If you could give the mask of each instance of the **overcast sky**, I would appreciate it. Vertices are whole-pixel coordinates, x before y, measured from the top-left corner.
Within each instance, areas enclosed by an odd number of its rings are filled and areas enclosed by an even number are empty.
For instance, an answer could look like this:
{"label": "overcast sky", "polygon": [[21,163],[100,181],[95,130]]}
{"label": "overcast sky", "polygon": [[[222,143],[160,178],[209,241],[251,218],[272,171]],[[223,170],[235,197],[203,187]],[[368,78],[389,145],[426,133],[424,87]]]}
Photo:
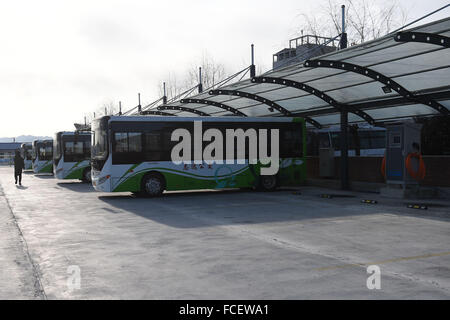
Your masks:
{"label": "overcast sky", "polygon": [[[255,43],[256,63],[266,69],[271,68],[272,54],[287,45],[287,41],[297,33],[302,13],[311,14],[318,11],[328,1],[292,0],[232,0],[222,1],[208,0],[124,1],[104,0],[75,1],[61,0],[48,0],[30,1],[0,1],[0,137],[10,137],[24,134],[41,135],[53,135],[56,131],[73,130],[73,123],[82,121],[85,114],[91,113],[108,100],[122,101],[125,110],[137,104],[137,93],[141,91],[143,103],[158,99],[158,85],[171,73],[180,77],[206,52],[218,62],[224,64],[229,72],[235,72],[250,64],[250,44]],[[447,4],[449,0],[399,0],[408,11],[408,22]],[[450,16],[448,8],[422,23]]]}

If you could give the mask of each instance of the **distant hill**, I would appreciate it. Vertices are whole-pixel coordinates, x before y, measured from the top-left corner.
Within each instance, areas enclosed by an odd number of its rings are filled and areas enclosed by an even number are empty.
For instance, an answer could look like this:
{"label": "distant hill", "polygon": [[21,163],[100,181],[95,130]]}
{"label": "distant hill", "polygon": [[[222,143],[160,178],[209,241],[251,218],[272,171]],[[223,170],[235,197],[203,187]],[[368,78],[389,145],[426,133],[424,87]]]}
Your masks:
{"label": "distant hill", "polygon": [[[52,139],[51,137],[45,136],[38,136],[26,135],[23,135],[15,137],[15,142],[31,142],[34,140]],[[1,137],[0,140],[0,142],[13,142],[14,140],[14,138],[10,137]]]}

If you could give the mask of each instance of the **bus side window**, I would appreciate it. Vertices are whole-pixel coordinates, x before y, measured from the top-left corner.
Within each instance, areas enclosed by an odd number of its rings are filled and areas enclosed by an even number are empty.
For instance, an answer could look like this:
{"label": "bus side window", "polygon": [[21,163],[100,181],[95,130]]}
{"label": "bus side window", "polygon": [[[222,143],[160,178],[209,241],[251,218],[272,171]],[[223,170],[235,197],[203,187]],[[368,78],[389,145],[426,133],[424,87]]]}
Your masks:
{"label": "bus side window", "polygon": [[360,149],[369,149],[371,148],[370,137],[369,132],[367,131],[359,131],[358,134],[360,142]]}
{"label": "bus side window", "polygon": [[114,132],[113,153],[113,164],[127,164],[129,163],[134,164],[139,163],[143,161],[142,144],[142,133],[138,132]]}
{"label": "bus side window", "polygon": [[74,152],[74,143],[72,142],[65,142],[64,145],[64,153],[67,157],[67,155],[72,155]]}
{"label": "bus side window", "polygon": [[128,132],[128,152],[142,152],[142,134],[138,132]]}
{"label": "bus side window", "polygon": [[[340,138],[341,140],[340,132],[332,132],[331,135],[331,139],[333,148],[336,150],[340,150]],[[355,148],[356,142],[354,136],[349,133],[348,134],[348,150],[356,149]]]}
{"label": "bus side window", "polygon": [[74,146],[73,151],[75,154],[79,155],[83,154],[83,142],[81,141],[76,141],[78,142],[74,142]]}
{"label": "bus side window", "polygon": [[280,157],[283,158],[298,157],[302,157],[303,152],[302,137],[302,129],[300,125],[294,124],[281,125],[280,136]]}
{"label": "bus side window", "polygon": [[171,159],[171,152],[172,148],[178,143],[175,141],[171,141],[172,132],[172,128],[165,127],[164,129],[163,127],[162,138],[162,146],[161,144],[162,155],[161,160],[166,161],[170,161]]}
{"label": "bus side window", "polygon": [[144,135],[145,139],[144,140],[144,160],[147,161],[162,161],[163,159],[162,141],[161,136],[161,131],[155,131],[151,132],[146,132]]}
{"label": "bus side window", "polygon": [[128,152],[127,133],[125,132],[115,132],[114,135],[114,142],[115,140],[114,147],[114,151],[118,153],[124,152]]}
{"label": "bus side window", "polygon": [[[171,141],[171,138],[174,131],[178,129],[183,129],[188,130],[192,138],[193,134],[193,122],[175,122],[171,123],[169,122],[164,124],[161,128],[162,132],[162,153],[161,160],[166,161],[171,161],[171,156],[172,148],[182,140],[176,141]],[[192,149],[191,150],[191,158],[193,155],[193,144],[191,144]]]}
{"label": "bus side window", "polygon": [[370,131],[371,148],[376,149],[381,149],[386,147],[386,131],[372,131],[371,133]]}
{"label": "bus side window", "polygon": [[84,141],[83,149],[83,153],[84,157],[85,157],[89,158],[91,153],[91,142],[89,139],[88,141]]}

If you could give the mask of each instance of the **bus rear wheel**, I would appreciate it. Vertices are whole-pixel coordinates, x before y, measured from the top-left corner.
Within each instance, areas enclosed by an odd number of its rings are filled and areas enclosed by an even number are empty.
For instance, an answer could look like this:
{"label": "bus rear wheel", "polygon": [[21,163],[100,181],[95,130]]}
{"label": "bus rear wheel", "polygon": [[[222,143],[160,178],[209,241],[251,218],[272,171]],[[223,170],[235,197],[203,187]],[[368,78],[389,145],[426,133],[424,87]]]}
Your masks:
{"label": "bus rear wheel", "polygon": [[146,175],[142,180],[141,191],[146,195],[152,197],[158,196],[162,194],[165,188],[165,181],[163,176],[157,173],[153,173]]}
{"label": "bus rear wheel", "polygon": [[259,189],[262,191],[274,191],[277,187],[277,179],[276,175],[261,175],[260,178],[259,185]]}

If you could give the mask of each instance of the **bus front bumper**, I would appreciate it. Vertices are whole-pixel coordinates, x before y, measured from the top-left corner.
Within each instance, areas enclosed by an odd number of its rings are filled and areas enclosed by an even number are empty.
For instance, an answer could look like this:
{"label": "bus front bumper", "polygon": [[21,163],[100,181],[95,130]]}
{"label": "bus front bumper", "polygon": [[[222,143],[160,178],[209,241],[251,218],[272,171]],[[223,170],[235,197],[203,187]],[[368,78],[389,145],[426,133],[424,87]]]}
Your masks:
{"label": "bus front bumper", "polygon": [[92,174],[92,184],[94,188],[96,191],[107,192],[111,192],[111,178],[109,175],[103,176],[99,176]]}
{"label": "bus front bumper", "polygon": [[56,170],[54,170],[54,174],[57,179],[64,179],[65,175],[65,171],[61,168],[60,168]]}

